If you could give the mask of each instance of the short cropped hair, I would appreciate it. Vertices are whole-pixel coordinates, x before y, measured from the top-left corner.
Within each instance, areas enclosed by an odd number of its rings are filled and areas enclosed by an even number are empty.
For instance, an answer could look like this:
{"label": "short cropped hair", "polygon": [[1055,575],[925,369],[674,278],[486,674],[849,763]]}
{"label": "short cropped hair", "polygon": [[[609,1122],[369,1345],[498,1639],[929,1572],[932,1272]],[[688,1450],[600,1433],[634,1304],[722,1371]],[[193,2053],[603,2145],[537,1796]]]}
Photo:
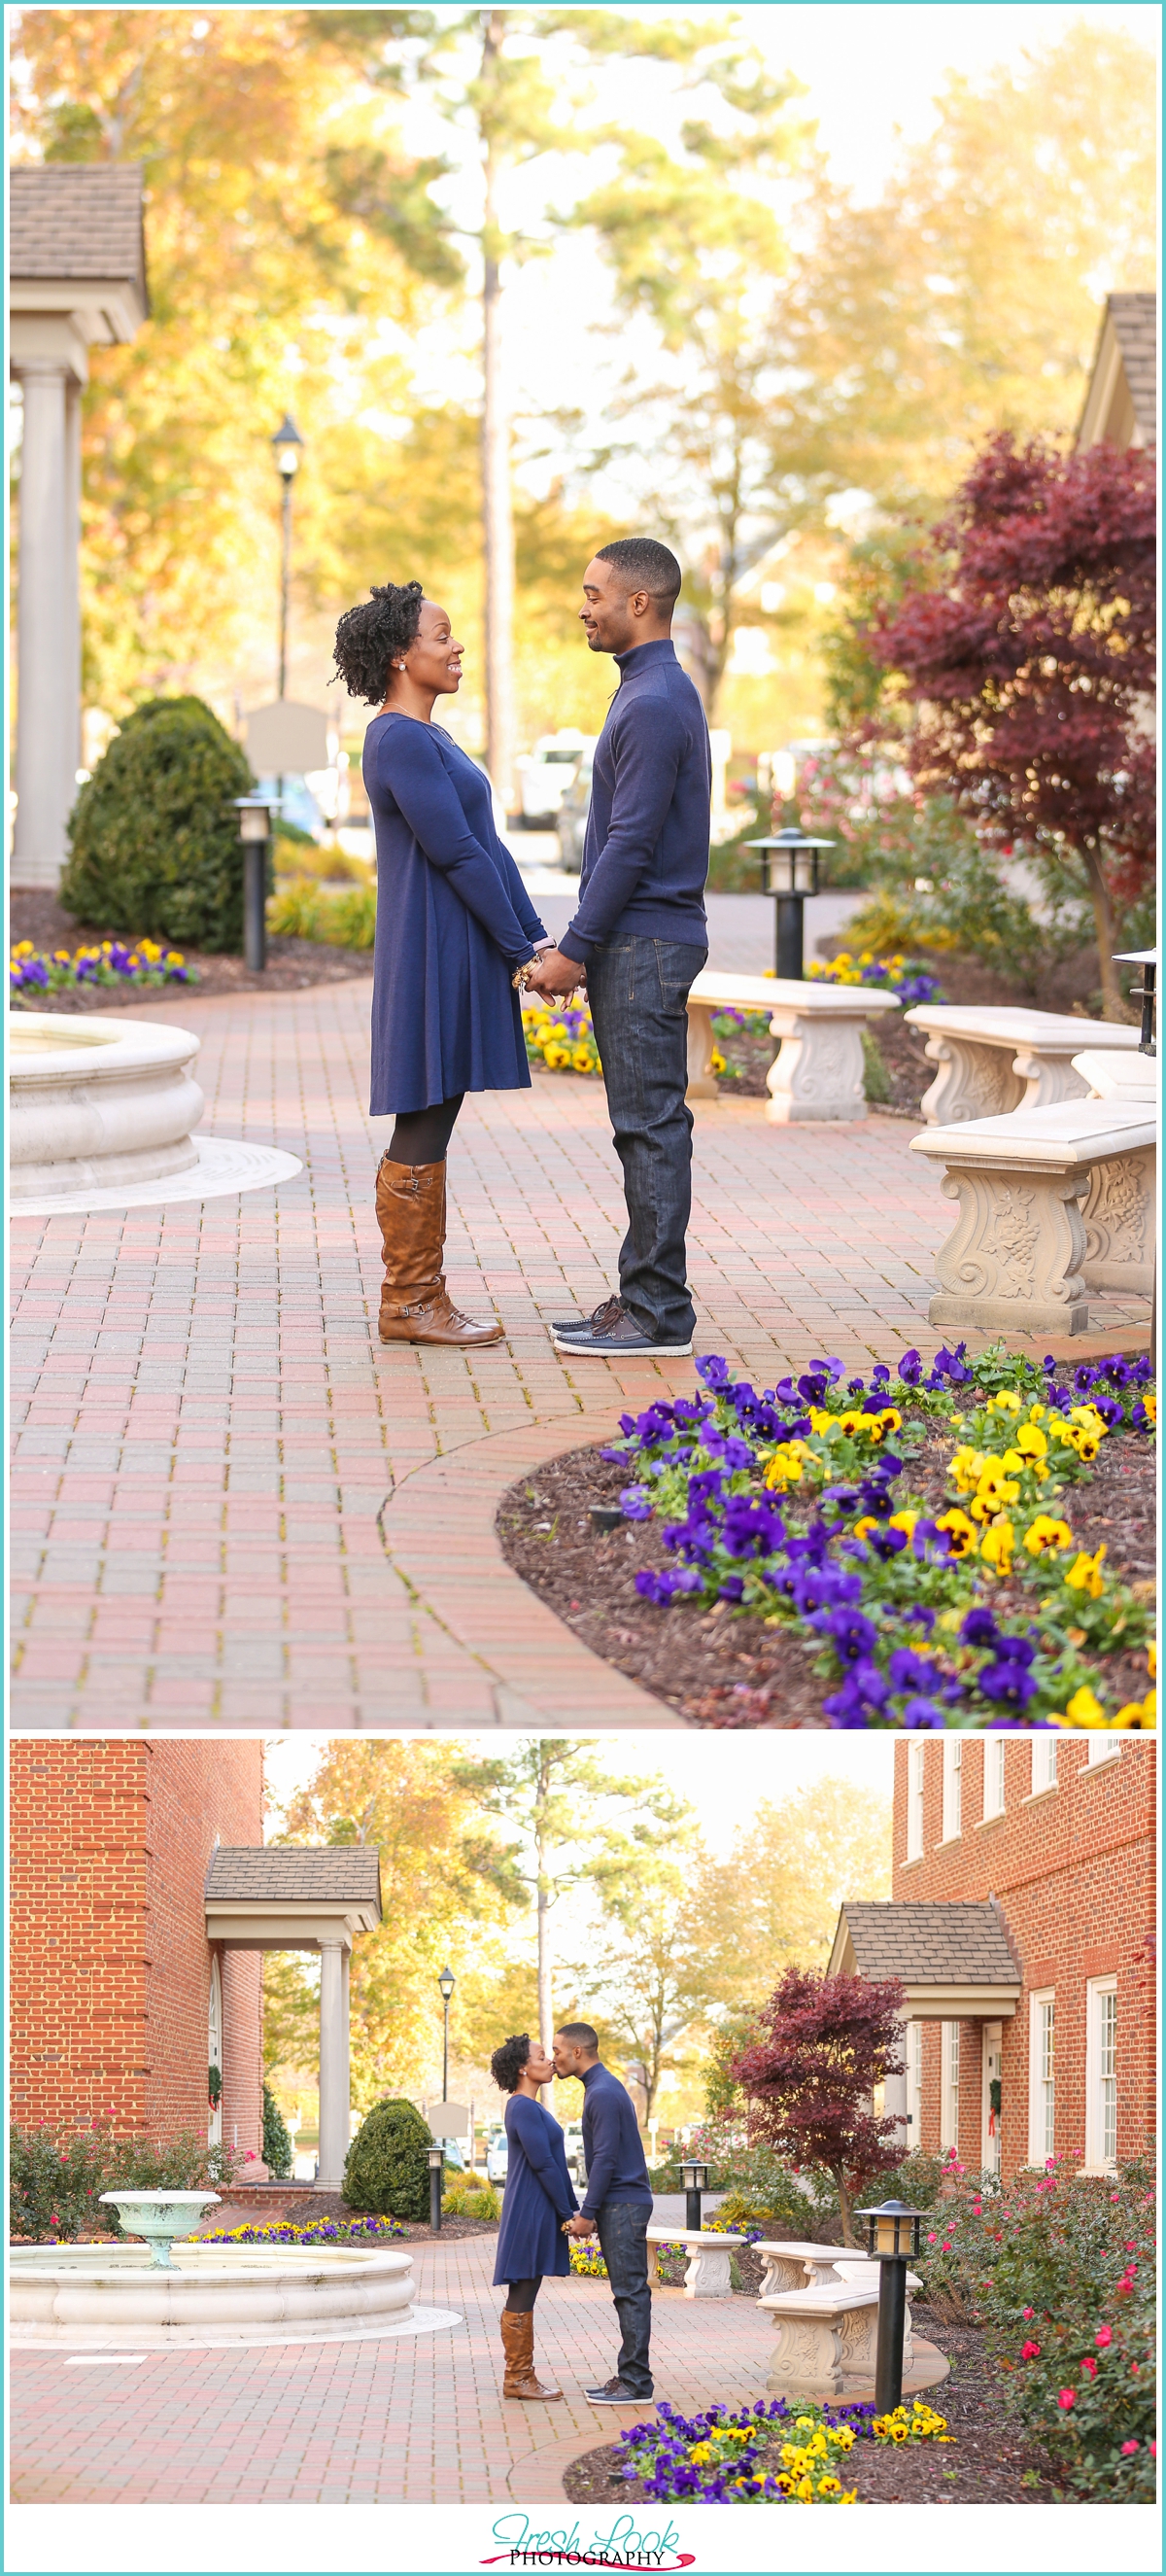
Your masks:
{"label": "short cropped hair", "polygon": [[493,2054],[491,2060],[491,2073],[494,2081],[500,2090],[513,2094],[530,2055],[530,2039],[528,2033],[509,2037]]}
{"label": "short cropped hair", "polygon": [[599,2044],[598,2035],[592,2026],[579,2022],[562,2026],[556,2035],[592,2052],[598,2054]]}
{"label": "short cropped hair", "polygon": [[618,573],[627,593],[642,589],[662,606],[670,607],[680,592],[682,581],[681,566],[670,550],[659,542],[643,536],[613,541],[599,548],[595,559],[611,563]]}

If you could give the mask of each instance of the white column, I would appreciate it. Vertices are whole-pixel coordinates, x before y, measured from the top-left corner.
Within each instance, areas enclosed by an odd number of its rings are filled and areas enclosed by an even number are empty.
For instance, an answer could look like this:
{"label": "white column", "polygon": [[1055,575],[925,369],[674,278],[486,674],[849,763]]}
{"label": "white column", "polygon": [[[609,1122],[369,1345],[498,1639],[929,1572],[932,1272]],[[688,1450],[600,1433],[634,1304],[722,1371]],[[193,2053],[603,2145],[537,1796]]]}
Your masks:
{"label": "white column", "polygon": [[899,2027],[898,2050],[903,2066],[898,2074],[887,2072],[884,2085],[884,2115],[900,2124],[898,2137],[887,2141],[905,2155],[912,2140],[907,2125],[907,2027],[905,2018],[900,2018]]}
{"label": "white column", "polygon": [[350,2095],[348,1997],[348,1951],[340,1939],[321,1943],[320,2038],[319,2066],[320,2132],[317,2190],[339,2191],[348,2150]]}
{"label": "white column", "polygon": [[19,510],[17,811],[12,872],[14,885],[56,888],[65,853],[65,826],[75,793],[75,649],[70,642],[70,615],[76,596],[76,571],[67,566],[69,524],[66,413],[67,367],[61,362],[28,360],[19,367],[25,393]]}
{"label": "white column", "polygon": [[66,502],[65,563],[66,610],[69,665],[66,687],[67,707],[70,725],[69,755],[74,773],[82,764],[82,652],[80,583],[81,511],[82,470],[81,463],[81,416],[82,388],[71,378],[66,385],[65,442],[65,498]]}

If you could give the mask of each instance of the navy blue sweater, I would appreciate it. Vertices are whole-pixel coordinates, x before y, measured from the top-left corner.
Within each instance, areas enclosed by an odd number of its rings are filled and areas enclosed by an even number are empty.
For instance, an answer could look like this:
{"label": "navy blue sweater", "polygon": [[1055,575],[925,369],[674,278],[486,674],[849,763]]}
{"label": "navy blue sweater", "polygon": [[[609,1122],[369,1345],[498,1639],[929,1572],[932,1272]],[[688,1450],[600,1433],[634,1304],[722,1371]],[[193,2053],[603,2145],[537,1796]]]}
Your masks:
{"label": "navy blue sweater", "polygon": [[709,865],[711,770],[708,730],[699,694],[679,664],[671,639],[656,639],[616,656],[621,681],[595,751],[592,794],[584,843],[578,911],[559,945],[564,954],[583,964],[591,947],[632,935],[707,946],[707,927],[702,898]]}
{"label": "navy blue sweater", "polygon": [[650,2206],[652,2194],[633,2104],[624,2086],[600,2063],[583,2075],[584,2097],[582,2127],[587,2186],[582,2215],[594,2219],[605,2201],[646,2200]]}

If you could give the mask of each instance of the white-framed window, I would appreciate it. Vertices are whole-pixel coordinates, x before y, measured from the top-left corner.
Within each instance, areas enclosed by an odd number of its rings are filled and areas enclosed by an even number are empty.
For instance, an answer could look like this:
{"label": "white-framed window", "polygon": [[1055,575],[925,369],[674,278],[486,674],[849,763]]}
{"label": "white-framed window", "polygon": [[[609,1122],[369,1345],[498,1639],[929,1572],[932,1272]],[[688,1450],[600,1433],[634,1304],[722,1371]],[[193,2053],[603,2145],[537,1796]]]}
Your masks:
{"label": "white-framed window", "polygon": [[1086,2166],[1093,2171],[1112,2169],[1117,2161],[1117,1986],[1116,1975],[1090,1980],[1087,1987],[1086,2105]]}
{"label": "white-framed window", "polygon": [[922,2144],[923,2058],[923,2023],[915,2019],[906,2025],[906,2056],[908,2144],[912,2151],[918,2151]]}
{"label": "white-framed window", "polygon": [[1118,1734],[1105,1731],[1093,1730],[1088,1733],[1087,1739],[1088,1755],[1087,1768],[1092,1768],[1120,1754],[1122,1738]]}
{"label": "white-framed window", "polygon": [[917,1741],[908,1745],[907,1756],[907,1860],[915,1860],[923,1857],[924,1835],[925,1758],[927,1749],[925,1741]]}
{"label": "white-framed window", "polygon": [[1006,1737],[1001,1734],[986,1734],[983,1739],[984,1780],[983,1799],[983,1814],[985,1819],[1005,1813],[1005,1769]]}
{"label": "white-framed window", "polygon": [[1053,1731],[1035,1734],[1032,1740],[1032,1764],[1031,1787],[1032,1794],[1036,1795],[1055,1786],[1057,1779],[1057,1754],[1059,1738]]}
{"label": "white-framed window", "polygon": [[1055,2152],[1055,1990],[1047,1989],[1033,1994],[1030,1999],[1029,2096],[1029,2163],[1041,2167]]}
{"label": "white-framed window", "polygon": [[943,1792],[942,1837],[944,1842],[960,1837],[961,1831],[961,1796],[963,1741],[962,1734],[947,1734],[943,1740]]}
{"label": "white-framed window", "polygon": [[941,2116],[940,2139],[941,2148],[958,2150],[959,2138],[960,2026],[958,2022],[944,2022],[941,2026]]}

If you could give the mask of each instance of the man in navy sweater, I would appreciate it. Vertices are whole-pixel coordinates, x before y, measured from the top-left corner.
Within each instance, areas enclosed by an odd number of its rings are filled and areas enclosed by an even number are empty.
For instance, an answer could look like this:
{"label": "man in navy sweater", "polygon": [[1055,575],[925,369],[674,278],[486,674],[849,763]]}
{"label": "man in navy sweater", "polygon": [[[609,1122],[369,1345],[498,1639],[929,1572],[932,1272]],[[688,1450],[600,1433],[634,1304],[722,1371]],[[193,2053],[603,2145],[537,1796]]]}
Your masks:
{"label": "man in navy sweater", "polygon": [[598,2235],[623,2336],[615,2374],[602,2386],[589,2388],[583,2393],[595,2404],[646,2402],[654,2396],[650,2364],[651,2296],[648,2283],[646,2231],[652,2214],[652,2194],[634,2109],[625,2087],[599,2062],[597,2034],[591,2026],[576,2022],[557,2031],[552,2054],[557,2075],[582,2081],[584,2096],[582,2122],[586,2191],[582,2210],[565,2224],[565,2234],[581,2237]]}
{"label": "man in navy sweater", "polygon": [[708,730],[700,697],[677,660],[670,627],[682,571],[669,549],[649,538],[632,538],[605,545],[586,567],[582,619],[591,651],[613,654],[620,681],[596,749],[577,912],[558,947],[543,953],[529,976],[530,989],[549,999],[568,993],[585,980],[627,1201],[628,1227],[619,1255],[619,1289],[589,1315],[554,1320],[554,1342],[564,1351],[612,1358],[647,1351],[674,1358],[691,1352],[695,1317],[686,1279],[685,1240],[691,1201],[691,1114],[687,1107],[687,992],[708,955],[703,893],[708,871],[711,768]]}

